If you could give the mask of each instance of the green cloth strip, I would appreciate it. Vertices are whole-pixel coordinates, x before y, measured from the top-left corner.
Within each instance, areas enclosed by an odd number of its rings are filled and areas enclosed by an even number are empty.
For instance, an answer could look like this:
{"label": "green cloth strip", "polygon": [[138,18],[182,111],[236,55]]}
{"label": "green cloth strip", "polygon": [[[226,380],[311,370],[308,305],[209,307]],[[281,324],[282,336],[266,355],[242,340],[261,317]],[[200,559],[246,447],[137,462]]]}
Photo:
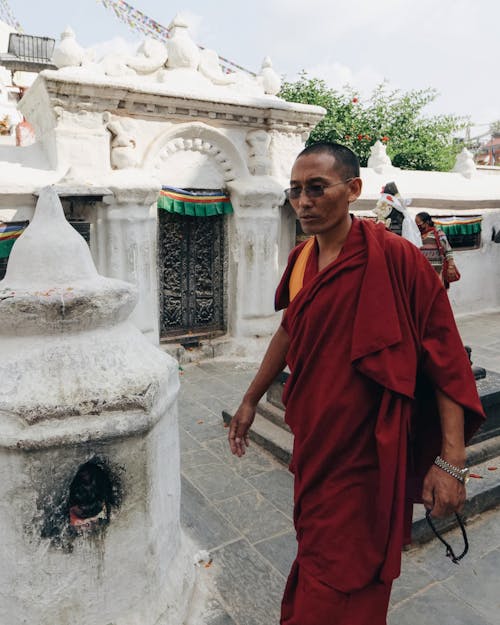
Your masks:
{"label": "green cloth strip", "polygon": [[17,239],[11,239],[4,241],[0,240],[0,258],[8,258],[10,254],[12,248],[14,244]]}
{"label": "green cloth strip", "polygon": [[481,222],[474,222],[476,223],[460,224],[439,224],[438,227],[447,235],[463,235],[481,233]]}
{"label": "green cloth strip", "polygon": [[231,202],[217,202],[202,204],[177,200],[164,196],[159,196],[157,204],[158,207],[169,212],[187,216],[200,217],[208,217],[218,215],[230,214],[233,213],[233,208]]}

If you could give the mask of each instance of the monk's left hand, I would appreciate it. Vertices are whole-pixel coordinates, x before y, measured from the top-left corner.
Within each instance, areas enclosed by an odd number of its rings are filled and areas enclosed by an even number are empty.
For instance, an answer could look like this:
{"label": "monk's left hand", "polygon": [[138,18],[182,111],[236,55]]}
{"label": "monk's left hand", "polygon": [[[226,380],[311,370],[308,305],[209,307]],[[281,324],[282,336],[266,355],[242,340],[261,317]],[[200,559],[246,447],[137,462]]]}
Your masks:
{"label": "monk's left hand", "polygon": [[456,512],[461,512],[466,499],[466,492],[465,485],[438,467],[433,465],[428,472],[424,480],[422,495],[423,502],[426,508],[432,511],[432,516],[436,518],[444,518]]}

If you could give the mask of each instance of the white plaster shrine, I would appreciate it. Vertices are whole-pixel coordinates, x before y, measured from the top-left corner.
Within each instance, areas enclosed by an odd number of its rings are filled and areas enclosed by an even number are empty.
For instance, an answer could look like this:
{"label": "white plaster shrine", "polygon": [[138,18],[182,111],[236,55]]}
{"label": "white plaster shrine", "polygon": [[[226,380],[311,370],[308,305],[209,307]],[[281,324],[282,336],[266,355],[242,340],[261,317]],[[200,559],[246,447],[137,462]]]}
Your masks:
{"label": "white plaster shrine", "polygon": [[84,239],[67,223],[55,187],[42,190],[32,222],[13,247],[5,279],[0,284],[0,475],[2,562],[0,569],[0,624],[5,625],[183,625],[194,585],[193,559],[181,533],[179,519],[180,491],[179,454],[176,399],[179,386],[177,362],[152,345],[128,319],[136,301],[136,289],[130,284],[98,275]]}
{"label": "white plaster shrine", "polygon": [[[59,184],[62,196],[77,198],[75,216],[90,223],[90,248],[100,274],[135,283],[139,297],[130,318],[153,343],[158,343],[167,289],[161,281],[163,257],[158,241],[165,234],[156,204],[162,185],[200,189],[223,189],[229,196],[235,213],[223,216],[224,248],[223,322],[220,343],[213,342],[214,355],[256,356],[280,321],[273,308],[274,292],[295,238],[295,218],[283,195],[294,159],[325,112],[323,108],[287,102],[277,96],[281,80],[266,57],[257,76],[241,73],[223,74],[215,51],[199,50],[190,38],[186,23],[176,17],[171,24],[172,36],[166,44],[145,39],[134,54],[112,53],[98,60],[79,45],[72,30],[67,28],[55,49],[53,61],[60,69],[42,71],[21,101],[20,109],[36,130],[36,143],[28,147],[5,149],[0,155],[0,221],[31,220],[34,207],[34,195],[44,185]],[[453,172],[406,171],[393,167],[381,143],[375,145],[367,168],[362,168],[363,195],[352,207],[355,213],[372,216],[382,186],[393,179],[404,198],[411,198],[410,215],[425,209],[434,215],[483,216],[480,248],[457,251],[456,258],[462,277],[448,292],[456,315],[500,307],[500,245],[496,242],[500,228],[500,169],[477,170],[466,152],[462,153]]]}

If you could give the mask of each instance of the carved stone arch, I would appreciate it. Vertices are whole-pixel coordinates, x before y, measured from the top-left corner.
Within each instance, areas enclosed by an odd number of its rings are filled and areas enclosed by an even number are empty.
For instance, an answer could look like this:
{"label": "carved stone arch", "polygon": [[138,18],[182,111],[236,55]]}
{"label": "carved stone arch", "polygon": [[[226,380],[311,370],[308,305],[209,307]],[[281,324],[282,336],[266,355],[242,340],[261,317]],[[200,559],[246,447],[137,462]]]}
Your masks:
{"label": "carved stone arch", "polygon": [[142,167],[152,169],[159,169],[165,159],[179,151],[193,151],[205,154],[213,159],[221,169],[224,180],[227,183],[236,179],[249,176],[249,172],[245,162],[233,142],[217,130],[201,122],[192,122],[173,126],[156,138],[149,146],[144,157]]}

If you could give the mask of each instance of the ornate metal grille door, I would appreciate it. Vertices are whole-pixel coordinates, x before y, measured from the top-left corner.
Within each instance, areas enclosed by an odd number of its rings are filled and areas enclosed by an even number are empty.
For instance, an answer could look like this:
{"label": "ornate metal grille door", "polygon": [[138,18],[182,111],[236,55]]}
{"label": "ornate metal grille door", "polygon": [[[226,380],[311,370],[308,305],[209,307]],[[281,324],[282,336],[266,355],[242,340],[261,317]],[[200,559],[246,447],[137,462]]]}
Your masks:
{"label": "ornate metal grille door", "polygon": [[216,216],[203,218],[178,215],[159,209],[160,291],[161,295],[160,328],[162,336],[168,336],[219,330],[224,330],[224,216]]}

